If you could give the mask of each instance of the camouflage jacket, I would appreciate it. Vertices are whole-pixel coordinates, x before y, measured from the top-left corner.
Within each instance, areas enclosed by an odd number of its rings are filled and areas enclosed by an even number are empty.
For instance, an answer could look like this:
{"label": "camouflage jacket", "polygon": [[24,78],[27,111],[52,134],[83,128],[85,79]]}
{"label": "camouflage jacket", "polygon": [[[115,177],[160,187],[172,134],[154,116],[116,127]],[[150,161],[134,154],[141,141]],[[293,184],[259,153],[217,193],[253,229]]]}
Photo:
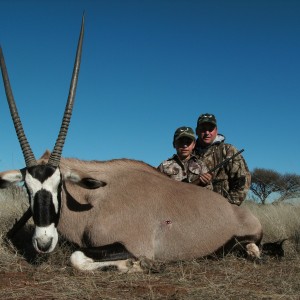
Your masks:
{"label": "camouflage jacket", "polygon": [[[251,175],[247,165],[242,155],[238,155],[221,168],[214,172],[212,182],[214,191],[226,197],[230,203],[240,205],[245,199],[251,184]],[[218,134],[214,142],[209,146],[205,148],[201,148],[198,139],[195,149],[195,155],[206,164],[209,170],[214,167],[225,159],[235,154],[238,150],[233,145],[225,143],[225,136]]]}
{"label": "camouflage jacket", "polygon": [[[190,159],[186,161],[181,161],[176,154],[170,158],[162,162],[157,168],[160,172],[164,173],[174,180],[179,181],[189,182],[190,183],[194,181],[200,177],[198,176],[209,171],[206,166],[203,162],[198,160],[196,156],[192,155]],[[212,190],[213,188],[211,183],[205,187]]]}

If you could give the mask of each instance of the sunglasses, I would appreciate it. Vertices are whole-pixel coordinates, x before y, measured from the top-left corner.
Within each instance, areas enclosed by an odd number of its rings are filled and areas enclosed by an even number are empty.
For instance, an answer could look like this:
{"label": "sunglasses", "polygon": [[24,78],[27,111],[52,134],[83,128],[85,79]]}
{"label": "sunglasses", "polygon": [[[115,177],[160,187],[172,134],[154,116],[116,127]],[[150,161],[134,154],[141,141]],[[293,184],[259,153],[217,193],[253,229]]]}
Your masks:
{"label": "sunglasses", "polygon": [[207,123],[205,124],[203,124],[199,125],[198,129],[201,131],[207,131],[211,132],[217,127],[213,124]]}

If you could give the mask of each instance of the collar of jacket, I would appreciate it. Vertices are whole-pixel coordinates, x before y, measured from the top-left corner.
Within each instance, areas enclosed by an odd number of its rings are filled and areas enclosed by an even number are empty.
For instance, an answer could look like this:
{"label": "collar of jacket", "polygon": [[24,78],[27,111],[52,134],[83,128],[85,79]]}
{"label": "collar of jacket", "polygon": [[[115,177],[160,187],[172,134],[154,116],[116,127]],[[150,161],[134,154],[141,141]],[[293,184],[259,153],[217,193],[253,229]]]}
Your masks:
{"label": "collar of jacket", "polygon": [[225,141],[225,136],[221,134],[217,134],[216,138],[215,139],[212,143],[213,144],[211,144],[206,147],[201,147],[199,140],[199,138],[197,139],[196,144],[196,148],[199,152],[204,150],[206,150],[215,145],[217,145],[221,143],[224,143]]}

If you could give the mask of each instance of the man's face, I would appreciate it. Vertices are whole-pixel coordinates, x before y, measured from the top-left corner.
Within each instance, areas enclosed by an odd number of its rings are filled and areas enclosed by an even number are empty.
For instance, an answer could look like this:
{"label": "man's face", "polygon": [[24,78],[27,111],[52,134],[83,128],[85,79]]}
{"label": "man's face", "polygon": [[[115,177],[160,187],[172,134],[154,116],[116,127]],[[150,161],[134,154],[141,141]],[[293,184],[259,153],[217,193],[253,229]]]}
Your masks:
{"label": "man's face", "polygon": [[184,159],[188,158],[191,154],[195,146],[195,141],[190,138],[186,137],[182,137],[175,141],[174,145],[176,149],[178,155],[180,159]]}
{"label": "man's face", "polygon": [[196,134],[197,134],[199,139],[200,145],[205,147],[210,145],[215,139],[217,135],[217,128],[214,124],[210,123],[203,123],[199,125],[196,130]]}

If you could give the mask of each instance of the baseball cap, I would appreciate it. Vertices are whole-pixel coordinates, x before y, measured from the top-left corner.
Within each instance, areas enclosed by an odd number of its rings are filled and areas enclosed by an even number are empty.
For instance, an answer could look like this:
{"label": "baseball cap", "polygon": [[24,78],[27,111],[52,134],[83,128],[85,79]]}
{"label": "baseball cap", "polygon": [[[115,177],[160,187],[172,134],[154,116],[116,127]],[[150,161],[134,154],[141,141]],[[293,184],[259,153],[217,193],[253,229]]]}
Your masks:
{"label": "baseball cap", "polygon": [[179,139],[183,137],[187,137],[193,140],[196,140],[194,131],[193,130],[191,127],[182,126],[177,129],[176,130],[174,134],[174,138],[173,140],[174,142]]}
{"label": "baseball cap", "polygon": [[209,113],[204,113],[206,114],[201,114],[198,119],[197,123],[197,127],[198,126],[203,123],[210,123],[216,126],[217,126],[217,122],[215,117],[214,115]]}

